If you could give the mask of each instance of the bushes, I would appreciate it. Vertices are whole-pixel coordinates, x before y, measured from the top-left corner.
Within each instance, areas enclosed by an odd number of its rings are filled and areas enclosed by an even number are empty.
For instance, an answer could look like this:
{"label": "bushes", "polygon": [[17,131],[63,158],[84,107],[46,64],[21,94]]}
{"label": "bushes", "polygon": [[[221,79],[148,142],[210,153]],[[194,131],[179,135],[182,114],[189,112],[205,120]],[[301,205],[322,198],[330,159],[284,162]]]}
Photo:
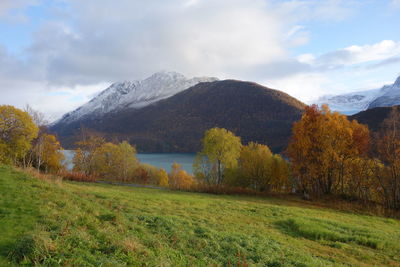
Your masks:
{"label": "bushes", "polygon": [[261,193],[248,188],[240,187],[236,187],[225,185],[215,185],[203,182],[198,182],[189,188],[188,190],[194,192],[205,193],[216,194],[237,195],[257,195],[261,194]]}
{"label": "bushes", "polygon": [[97,181],[96,177],[92,175],[88,175],[84,173],[78,172],[71,172],[63,171],[65,172],[60,173],[60,175],[63,179],[72,181],[81,182],[95,182]]}
{"label": "bushes", "polygon": [[78,149],[73,160],[74,164],[74,170],[85,174],[89,176],[94,176],[108,180],[119,180],[125,182],[131,181],[134,175],[134,173],[138,165],[138,161],[136,158],[136,152],[135,148],[125,141],[118,144],[106,143],[102,142],[102,139],[91,137],[85,142],[81,142],[82,149],[89,146],[90,150],[84,150]]}
{"label": "bushes", "polygon": [[182,169],[181,165],[174,163],[173,162],[171,171],[168,176],[169,184],[170,187],[175,189],[182,190],[186,190],[190,189],[197,184],[193,176],[189,175],[187,172]]}

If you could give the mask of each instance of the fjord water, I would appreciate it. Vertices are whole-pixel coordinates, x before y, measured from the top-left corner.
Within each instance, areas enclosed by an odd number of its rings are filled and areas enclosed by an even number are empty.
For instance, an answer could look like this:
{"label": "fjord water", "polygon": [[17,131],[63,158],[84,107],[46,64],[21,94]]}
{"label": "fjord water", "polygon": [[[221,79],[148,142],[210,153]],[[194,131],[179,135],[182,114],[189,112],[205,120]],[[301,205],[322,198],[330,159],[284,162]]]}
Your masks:
{"label": "fjord water", "polygon": [[[171,169],[171,165],[175,162],[181,164],[183,169],[192,175],[193,171],[192,166],[194,158],[195,158],[195,154],[187,153],[137,153],[137,157],[141,163],[149,164],[157,167],[162,168],[169,172]],[[73,167],[73,163],[72,161],[74,154],[74,150],[62,150],[65,157],[65,163],[70,171]]]}

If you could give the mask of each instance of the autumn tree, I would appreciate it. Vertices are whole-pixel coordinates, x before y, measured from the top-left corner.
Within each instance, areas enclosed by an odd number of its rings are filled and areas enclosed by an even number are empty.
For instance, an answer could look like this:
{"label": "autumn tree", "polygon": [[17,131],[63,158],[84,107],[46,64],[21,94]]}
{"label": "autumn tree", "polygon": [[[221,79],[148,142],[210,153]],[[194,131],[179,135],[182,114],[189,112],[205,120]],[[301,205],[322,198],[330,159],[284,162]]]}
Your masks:
{"label": "autumn tree", "polygon": [[381,203],[380,188],[377,178],[381,177],[385,172],[386,167],[378,159],[365,157],[360,157],[352,160],[347,163],[345,177],[347,177],[346,181],[346,185],[341,192],[347,199],[352,200],[357,200],[365,202],[365,203],[370,202]]}
{"label": "autumn tree", "polygon": [[61,153],[62,148],[59,142],[55,136],[47,133],[43,133],[39,137],[40,141],[36,142],[32,149],[34,155],[36,160],[34,163],[39,170],[41,169],[45,171],[46,173],[50,171],[52,172],[56,172],[63,169],[63,164],[64,156],[62,152]]}
{"label": "autumn tree", "polygon": [[105,143],[94,150],[93,153],[91,167],[91,174],[92,174],[98,177],[105,178],[111,180],[117,180],[119,172],[119,163],[121,159],[121,156],[117,145],[110,143]]}
{"label": "autumn tree", "polygon": [[169,185],[169,181],[168,174],[164,169],[160,168],[158,171],[158,185],[162,187],[168,187]]}
{"label": "autumn tree", "polygon": [[136,183],[137,182],[143,184],[148,184],[151,178],[148,168],[146,168],[146,166],[142,164],[135,170],[135,175],[134,175]]}
{"label": "autumn tree", "polygon": [[380,130],[375,137],[375,147],[377,155],[385,166],[380,172],[376,172],[376,176],[381,190],[379,190],[384,203],[388,208],[395,209],[400,209],[400,112],[398,107],[393,107],[389,117],[385,119]]}
{"label": "autumn tree", "polygon": [[168,174],[164,169],[155,167],[155,166],[149,164],[145,164],[144,163],[140,164],[140,168],[142,168],[146,171],[148,178],[143,182],[143,180],[142,179],[142,183],[147,183],[149,184],[158,185],[164,187],[168,187],[169,183],[169,179]]}
{"label": "autumn tree", "polygon": [[92,160],[92,174],[96,175],[100,177],[109,179],[114,180],[120,180],[124,182],[130,180],[133,176],[135,171],[138,166],[138,161],[136,157],[136,149],[126,142],[123,142],[119,144],[105,143],[99,147],[94,150]]}
{"label": "autumn tree", "polygon": [[56,172],[60,170],[64,167],[63,164],[64,156],[62,152],[61,153],[62,148],[60,143],[57,139],[56,136],[48,133],[47,122],[44,114],[38,111],[28,105],[23,109],[31,116],[34,123],[39,129],[37,137],[32,140],[31,144],[32,144],[31,148],[26,155],[23,160],[25,167],[30,166],[36,167],[38,170],[42,170],[46,172]]}
{"label": "autumn tree", "polygon": [[345,176],[347,164],[357,158],[365,156],[368,151],[369,143],[369,132],[367,127],[355,121],[349,121],[346,116],[329,110],[328,106],[324,105],[320,110],[316,105],[307,107],[300,121],[295,123],[293,127],[293,134],[287,150],[291,162],[293,174],[297,179],[300,190],[306,194],[310,193],[317,196],[327,194],[344,192],[347,185],[347,179],[352,179]]}
{"label": "autumn tree", "polygon": [[239,179],[243,182],[239,185],[246,187],[249,187],[255,190],[260,191],[269,191],[271,187],[273,179],[272,168],[272,153],[267,146],[251,142],[247,146],[243,146],[240,154],[238,171],[240,176]]}
{"label": "autumn tree", "polygon": [[170,187],[181,190],[184,189],[188,189],[194,185],[195,183],[194,177],[188,174],[187,172],[183,170],[181,165],[177,163],[173,163],[172,166],[171,170],[168,176],[169,183]]}
{"label": "autumn tree", "polygon": [[232,186],[239,187],[249,188],[253,190],[264,192],[271,192],[269,191],[280,192],[288,189],[289,172],[288,165],[284,159],[278,155],[274,155],[266,145],[258,144],[251,141],[248,145],[242,146],[238,164],[235,168],[228,168],[226,171],[227,178],[225,184]]}
{"label": "autumn tree", "polygon": [[48,124],[48,120],[47,122],[45,114],[37,110],[36,110],[29,105],[27,105],[24,107],[24,111],[26,112],[31,116],[33,121],[37,127],[41,128],[42,127],[46,127]]}
{"label": "autumn tree", "polygon": [[205,135],[202,141],[203,150],[197,154],[194,165],[195,173],[204,178],[208,182],[220,185],[223,181],[223,176],[225,168],[233,168],[237,166],[237,163],[240,156],[241,146],[240,138],[236,136],[231,132],[222,128],[213,128],[205,132]]}
{"label": "autumn tree", "polygon": [[80,140],[76,143],[78,147],[75,151],[75,155],[73,159],[74,169],[72,170],[83,173],[86,175],[95,175],[94,163],[94,159],[95,151],[105,143],[105,139],[100,135],[85,128],[81,128],[80,136]]}
{"label": "autumn tree", "polygon": [[16,164],[16,162],[23,159],[31,146],[31,141],[38,135],[38,127],[34,123],[31,116],[27,113],[12,106],[4,105],[0,107],[0,162],[9,164],[12,163]]}
{"label": "autumn tree", "polygon": [[276,192],[290,192],[294,185],[293,184],[291,180],[291,177],[289,165],[287,161],[278,154],[276,154],[272,156],[271,168],[272,179],[270,182],[270,190]]}
{"label": "autumn tree", "polygon": [[127,141],[124,141],[118,144],[119,152],[121,159],[119,163],[119,177],[120,177],[124,180],[128,180],[132,175],[134,171],[137,167],[139,164],[139,162],[136,156],[137,152],[134,146],[130,145]]}

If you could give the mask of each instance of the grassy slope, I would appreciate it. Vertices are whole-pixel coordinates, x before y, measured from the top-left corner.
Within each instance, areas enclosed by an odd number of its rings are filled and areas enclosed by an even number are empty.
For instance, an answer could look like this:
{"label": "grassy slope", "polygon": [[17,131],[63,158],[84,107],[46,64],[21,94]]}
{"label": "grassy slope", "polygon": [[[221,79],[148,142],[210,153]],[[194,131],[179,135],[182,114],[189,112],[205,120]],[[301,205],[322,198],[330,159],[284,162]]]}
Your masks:
{"label": "grassy slope", "polygon": [[0,167],[0,266],[13,263],[40,263],[44,265],[113,266],[125,265],[154,266],[237,266],[237,262],[245,260],[248,265],[273,266],[308,266],[347,265],[368,266],[373,265],[400,266],[400,222],[390,219],[345,213],[309,207],[299,207],[293,203],[280,200],[230,196],[220,196],[92,184],[56,183],[30,178],[7,167]]}

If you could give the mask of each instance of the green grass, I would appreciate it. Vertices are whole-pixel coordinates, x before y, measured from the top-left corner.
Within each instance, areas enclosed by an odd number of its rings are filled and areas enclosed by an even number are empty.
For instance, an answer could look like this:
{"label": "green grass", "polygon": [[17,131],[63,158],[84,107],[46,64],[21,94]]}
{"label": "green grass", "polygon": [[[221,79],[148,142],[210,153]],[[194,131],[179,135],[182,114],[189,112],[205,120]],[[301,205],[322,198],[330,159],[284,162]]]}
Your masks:
{"label": "green grass", "polygon": [[238,262],[245,262],[249,266],[400,266],[400,221],[391,219],[347,213],[313,207],[279,199],[251,197],[221,196],[141,188],[70,182],[54,183],[31,178],[8,167],[0,167],[0,266],[16,265],[77,266],[238,266]]}

